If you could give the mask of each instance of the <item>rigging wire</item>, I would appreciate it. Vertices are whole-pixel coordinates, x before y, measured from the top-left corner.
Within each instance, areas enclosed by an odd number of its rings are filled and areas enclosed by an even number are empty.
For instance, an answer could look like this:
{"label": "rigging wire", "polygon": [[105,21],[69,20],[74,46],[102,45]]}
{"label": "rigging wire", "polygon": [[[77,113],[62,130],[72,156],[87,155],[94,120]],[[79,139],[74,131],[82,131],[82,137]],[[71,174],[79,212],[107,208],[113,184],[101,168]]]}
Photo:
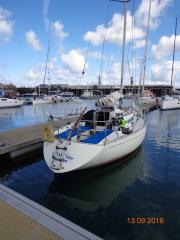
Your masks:
{"label": "rigging wire", "polygon": [[105,21],[104,36],[103,41],[101,55],[100,67],[99,72],[98,81],[99,79],[99,83],[101,86],[103,76],[101,75],[103,75],[104,61],[104,52],[105,48],[106,36],[107,32],[108,20],[110,5],[108,0],[107,12],[106,10]]}
{"label": "rigging wire", "polygon": [[[48,42],[48,49],[47,53],[45,66],[44,79],[43,83],[44,85],[44,92],[45,90],[45,86],[46,78],[50,77],[49,76],[49,68],[48,70],[49,66],[48,62],[49,64],[49,59],[50,45],[49,40]],[[49,85],[48,87],[48,92],[49,90]],[[49,82],[49,79],[48,80]]]}
{"label": "rigging wire", "polygon": [[[129,75],[129,78],[131,74],[130,70],[129,59],[130,45],[130,43],[129,41],[127,48],[126,60],[125,65],[125,70],[126,70],[127,67]],[[123,77],[124,79],[124,76]],[[125,71],[124,71],[124,72],[125,72]]]}
{"label": "rigging wire", "polygon": [[149,0],[149,6],[148,13],[147,22],[146,37],[145,42],[146,40],[145,46],[143,60],[143,70],[142,81],[142,85],[143,83],[142,88],[141,94],[143,97],[144,93],[144,88],[146,73],[146,69],[147,53],[148,42],[149,30],[150,25],[151,9],[151,1],[153,0]]}
{"label": "rigging wire", "polygon": [[131,68],[131,83],[133,86],[134,72],[134,17],[135,13],[134,15],[135,9],[135,0],[132,0],[132,17],[131,26],[131,30],[132,36],[131,34],[132,40],[132,49],[131,56],[132,60],[131,65],[132,63]]}
{"label": "rigging wire", "polygon": [[[136,49],[134,45],[134,40],[133,42],[133,59],[134,57],[133,68],[134,77],[135,81],[134,82],[138,81],[137,80],[137,64],[136,53]],[[133,37],[134,35],[134,31],[136,23],[135,15],[136,1],[137,0],[132,0],[132,6],[133,4],[132,9],[134,18],[133,19]]]}
{"label": "rigging wire", "polygon": [[[112,55],[107,59],[106,64],[106,79],[110,79],[112,76],[112,69],[114,62],[115,64],[114,57],[113,55]],[[114,12],[112,10],[112,4],[110,4],[109,9],[109,19],[112,19],[113,17]],[[109,34],[111,37],[112,33],[112,28],[110,28]],[[115,80],[115,76],[114,78],[114,87],[116,83]]]}
{"label": "rigging wire", "polygon": [[[87,61],[89,53],[90,47],[90,42],[89,40],[87,48],[85,52],[84,61],[83,69],[80,77],[80,84],[81,82],[82,78],[84,81],[84,78],[86,70]],[[98,0],[95,1],[95,2],[93,14],[91,21],[91,26],[94,25],[96,16],[97,16],[97,11],[95,11],[97,7]]]}
{"label": "rigging wire", "polygon": [[172,94],[172,86],[173,82],[174,68],[175,53],[176,47],[176,43],[177,29],[177,18],[176,16],[175,29],[174,37],[173,52],[173,58],[172,62],[171,77],[171,84],[170,97]]}

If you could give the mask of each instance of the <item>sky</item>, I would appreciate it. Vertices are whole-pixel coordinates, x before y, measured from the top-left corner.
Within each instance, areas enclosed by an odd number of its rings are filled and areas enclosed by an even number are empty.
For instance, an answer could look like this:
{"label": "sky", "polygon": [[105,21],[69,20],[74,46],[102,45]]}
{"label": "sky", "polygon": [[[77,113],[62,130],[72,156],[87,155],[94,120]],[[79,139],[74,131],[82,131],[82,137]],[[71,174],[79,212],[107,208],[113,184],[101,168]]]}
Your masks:
{"label": "sky", "polygon": [[[124,10],[124,4],[119,2],[104,0],[25,0],[0,0],[0,82],[5,83],[12,83],[18,86],[26,86],[33,87],[44,82],[46,59],[48,54],[47,69],[47,74],[45,79],[45,83],[50,84],[98,84],[98,75],[101,75],[102,84],[120,84]],[[175,21],[178,16],[180,8],[180,1],[176,0],[151,0],[151,4],[150,25],[148,37],[146,70],[145,81],[146,84],[170,84],[175,26]],[[149,0],[130,0],[128,4],[126,37],[125,58],[124,85],[130,84],[130,78],[133,77],[134,84],[138,84],[141,74],[141,63],[144,56],[147,25],[147,20],[149,5]],[[176,87],[180,87],[180,18],[177,22],[176,50],[175,54],[174,75],[173,83]]]}

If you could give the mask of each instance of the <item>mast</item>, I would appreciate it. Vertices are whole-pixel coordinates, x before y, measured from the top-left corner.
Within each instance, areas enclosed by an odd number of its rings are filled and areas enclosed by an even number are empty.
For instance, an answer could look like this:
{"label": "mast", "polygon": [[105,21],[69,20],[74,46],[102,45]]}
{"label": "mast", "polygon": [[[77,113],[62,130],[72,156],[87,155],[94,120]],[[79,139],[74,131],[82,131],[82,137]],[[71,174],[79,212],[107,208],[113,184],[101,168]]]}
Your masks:
{"label": "mast", "polygon": [[176,45],[176,41],[177,27],[177,18],[176,16],[175,29],[175,35],[174,39],[173,54],[172,68],[171,71],[171,83],[170,96],[172,95],[172,88],[173,82],[174,68],[174,63],[175,55]]}
{"label": "mast", "polygon": [[47,76],[47,70],[49,58],[50,47],[49,40],[48,43],[48,50],[46,58],[45,72],[44,75],[44,81],[43,82],[45,88],[46,74]]}
{"label": "mast", "polygon": [[130,85],[133,85],[134,81],[133,77],[134,79],[134,12],[135,4],[133,0],[132,2],[132,17],[131,26],[132,30],[131,28],[132,33],[131,38],[132,36],[132,44],[131,55],[132,59],[131,64],[131,74],[130,81]]}
{"label": "mast", "polygon": [[144,88],[146,73],[146,69],[147,53],[148,38],[149,32],[150,19],[151,7],[151,0],[149,0],[149,4],[148,19],[146,34],[145,47],[145,48],[143,60],[143,79],[142,84],[143,82],[142,86],[142,90],[141,94],[143,97],[144,93]]}
{"label": "mast", "polygon": [[123,37],[123,43],[122,54],[121,69],[121,82],[120,89],[122,93],[123,90],[123,86],[124,70],[124,58],[125,50],[126,36],[126,32],[127,16],[128,0],[125,0],[124,9],[124,22]]}
{"label": "mast", "polygon": [[127,20],[127,16],[128,2],[131,0],[110,0],[113,1],[124,3],[124,19],[123,34],[123,42],[122,53],[121,68],[121,77],[120,88],[121,92],[123,91],[123,87],[124,71],[124,58],[125,52],[126,36],[126,30]]}
{"label": "mast", "polygon": [[139,62],[140,67],[139,74],[139,83],[138,92],[138,96],[140,96],[141,92],[141,87],[142,75],[143,61],[143,59],[140,59]]}

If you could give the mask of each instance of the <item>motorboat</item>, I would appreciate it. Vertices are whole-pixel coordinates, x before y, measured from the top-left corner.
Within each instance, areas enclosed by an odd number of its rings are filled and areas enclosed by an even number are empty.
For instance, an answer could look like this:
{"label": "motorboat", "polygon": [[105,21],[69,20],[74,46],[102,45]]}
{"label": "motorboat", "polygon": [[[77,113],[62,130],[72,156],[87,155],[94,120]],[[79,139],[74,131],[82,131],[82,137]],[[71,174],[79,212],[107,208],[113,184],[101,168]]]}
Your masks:
{"label": "motorboat", "polygon": [[21,107],[23,105],[23,101],[22,100],[7,98],[2,97],[1,99],[0,97],[0,108],[6,108]]}
{"label": "motorboat", "polygon": [[161,103],[161,110],[169,110],[176,109],[180,109],[180,97],[174,97],[170,96],[166,95],[168,96],[164,96]]}

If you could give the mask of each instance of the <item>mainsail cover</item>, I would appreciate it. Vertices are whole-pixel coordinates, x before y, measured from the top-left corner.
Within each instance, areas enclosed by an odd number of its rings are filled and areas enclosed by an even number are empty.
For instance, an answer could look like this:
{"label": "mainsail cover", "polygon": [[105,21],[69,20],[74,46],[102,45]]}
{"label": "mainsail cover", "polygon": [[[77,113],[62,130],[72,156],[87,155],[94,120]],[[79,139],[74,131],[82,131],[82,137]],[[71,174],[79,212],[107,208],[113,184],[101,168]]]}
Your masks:
{"label": "mainsail cover", "polygon": [[102,98],[97,101],[97,106],[101,107],[102,109],[106,108],[110,109],[111,108],[119,108],[120,105],[122,101],[123,95],[121,92],[122,91],[116,91],[110,94],[105,97]]}

